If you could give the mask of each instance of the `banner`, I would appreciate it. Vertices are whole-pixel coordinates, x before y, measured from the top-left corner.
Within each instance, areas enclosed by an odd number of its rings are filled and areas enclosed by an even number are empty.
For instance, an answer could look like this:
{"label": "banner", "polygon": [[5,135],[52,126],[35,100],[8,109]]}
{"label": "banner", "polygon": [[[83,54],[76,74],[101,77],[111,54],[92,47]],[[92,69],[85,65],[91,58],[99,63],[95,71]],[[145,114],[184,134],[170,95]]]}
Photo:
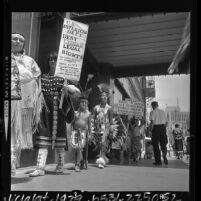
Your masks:
{"label": "banner", "polygon": [[135,99],[136,100],[127,99],[125,100],[119,100],[119,103],[118,104],[114,104],[114,112],[115,112],[121,115],[134,115],[136,119],[137,118],[142,118],[144,113],[144,103]]}
{"label": "banner", "polygon": [[76,81],[80,80],[81,71],[84,55],[86,43],[88,32],[88,25],[78,22],[65,18],[64,21],[62,33],[61,37],[59,50],[55,73],[55,76],[64,77],[62,78],[72,80]]}

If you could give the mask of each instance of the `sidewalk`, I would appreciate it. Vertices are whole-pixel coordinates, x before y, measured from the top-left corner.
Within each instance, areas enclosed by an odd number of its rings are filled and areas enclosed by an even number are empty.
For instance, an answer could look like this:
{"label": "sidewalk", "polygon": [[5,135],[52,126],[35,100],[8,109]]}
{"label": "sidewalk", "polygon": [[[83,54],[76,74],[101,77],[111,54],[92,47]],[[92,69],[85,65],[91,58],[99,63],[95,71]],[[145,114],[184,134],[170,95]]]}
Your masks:
{"label": "sidewalk", "polygon": [[152,167],[153,160],[142,160],[137,163],[139,164],[131,165],[109,165],[104,169],[98,169],[95,164],[89,164],[88,170],[83,170],[77,173],[73,170],[74,164],[70,163],[65,165],[65,175],[55,175],[54,170],[56,165],[53,164],[46,166],[46,176],[36,177],[32,178],[28,176],[28,173],[34,170],[35,167],[22,168],[18,169],[16,177],[11,179],[11,189],[19,191],[70,191],[74,190],[95,191],[189,191],[189,166],[182,161],[170,157],[168,166],[164,165],[160,167]]}

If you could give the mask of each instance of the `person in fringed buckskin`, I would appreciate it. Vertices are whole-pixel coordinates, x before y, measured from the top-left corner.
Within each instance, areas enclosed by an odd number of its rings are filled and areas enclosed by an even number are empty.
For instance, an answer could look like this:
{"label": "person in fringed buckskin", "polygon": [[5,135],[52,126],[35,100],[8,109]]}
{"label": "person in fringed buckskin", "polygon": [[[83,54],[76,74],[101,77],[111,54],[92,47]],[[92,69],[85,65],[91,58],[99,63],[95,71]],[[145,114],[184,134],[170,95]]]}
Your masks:
{"label": "person in fringed buckskin", "polygon": [[93,120],[93,124],[95,128],[95,133],[94,133],[92,138],[96,139],[95,142],[97,146],[100,150],[99,158],[96,161],[97,164],[99,168],[104,168],[107,163],[109,162],[109,160],[106,155],[109,153],[112,141],[113,136],[112,132],[113,126],[112,128],[113,122],[113,111],[111,106],[107,103],[110,91],[109,90],[109,86],[106,84],[102,84],[102,83],[98,85],[98,86],[100,90],[100,104],[95,106],[93,109],[92,116]]}
{"label": "person in fringed buckskin", "polygon": [[91,131],[91,112],[89,112],[88,107],[88,98],[89,94],[92,90],[90,89],[83,92],[82,92],[81,96],[79,99],[79,107],[77,111],[75,111],[75,116],[74,120],[71,125],[72,125],[71,145],[73,147],[75,155],[75,171],[80,173],[80,169],[84,169],[83,168],[87,169],[88,145],[88,141]]}
{"label": "person in fringed buckskin", "polygon": [[33,143],[32,139],[33,135],[36,131],[39,120],[40,100],[40,96],[41,92],[40,87],[40,77],[41,73],[40,69],[34,59],[26,55],[25,54],[25,39],[23,35],[18,33],[12,33],[11,40],[11,95],[11,174],[13,177],[16,173],[16,166],[20,164],[20,156],[21,150],[26,149],[33,149]]}
{"label": "person in fringed buckskin", "polygon": [[35,140],[35,148],[38,148],[37,168],[33,172],[28,175],[32,177],[45,175],[45,167],[48,151],[48,149],[53,149],[55,148],[58,155],[58,163],[55,170],[56,174],[63,174],[64,156],[65,152],[68,148],[67,145],[67,132],[66,123],[71,123],[74,118],[74,111],[70,96],[77,93],[81,93],[79,89],[73,85],[65,83],[64,79],[60,77],[54,76],[56,66],[57,56],[57,52],[52,52],[49,57],[49,63],[50,69],[49,73],[42,75],[41,79],[43,99],[42,102],[42,106],[40,116],[40,120],[37,134]]}

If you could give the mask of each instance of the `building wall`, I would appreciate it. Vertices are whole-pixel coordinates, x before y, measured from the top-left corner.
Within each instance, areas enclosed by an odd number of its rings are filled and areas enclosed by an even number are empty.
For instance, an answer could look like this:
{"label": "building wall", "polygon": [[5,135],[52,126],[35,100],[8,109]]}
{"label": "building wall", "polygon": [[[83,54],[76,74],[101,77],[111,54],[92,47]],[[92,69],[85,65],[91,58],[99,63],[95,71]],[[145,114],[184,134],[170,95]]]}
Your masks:
{"label": "building wall", "polygon": [[180,127],[181,127],[186,130],[187,129],[189,128],[189,122],[190,116],[189,112],[176,111],[176,110],[174,111],[166,111],[167,117],[168,115],[169,127],[175,128],[174,127],[174,126],[176,123],[180,125]]}
{"label": "building wall", "polygon": [[117,87],[115,85],[114,88],[114,104],[116,104],[120,101],[118,100],[122,100],[123,98],[123,97],[121,93]]}
{"label": "building wall", "polygon": [[25,39],[25,51],[26,55],[30,56],[36,60],[37,62],[38,60],[38,49],[40,30],[40,17],[38,13],[30,12],[12,12],[12,28],[11,32],[13,33],[16,32],[21,34],[24,35]]}
{"label": "building wall", "polygon": [[55,13],[52,13],[52,15],[43,16],[41,19],[40,34],[40,38],[38,54],[38,63],[41,69],[42,73],[46,73],[49,71],[48,64],[48,59],[50,52],[54,51],[58,51],[59,47],[60,40],[62,27],[63,19]]}

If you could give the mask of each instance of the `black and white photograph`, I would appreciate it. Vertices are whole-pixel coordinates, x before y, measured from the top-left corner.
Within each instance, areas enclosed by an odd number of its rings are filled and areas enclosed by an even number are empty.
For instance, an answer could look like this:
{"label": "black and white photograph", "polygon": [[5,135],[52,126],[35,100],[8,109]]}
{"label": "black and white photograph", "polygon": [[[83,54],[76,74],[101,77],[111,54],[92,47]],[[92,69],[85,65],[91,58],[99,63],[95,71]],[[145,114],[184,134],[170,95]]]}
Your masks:
{"label": "black and white photograph", "polygon": [[[11,18],[10,55],[10,98],[4,100],[4,116],[1,120],[1,126],[4,130],[5,139],[9,146],[8,168],[10,179],[10,201],[17,201],[17,192],[70,192],[74,191],[89,192],[115,192],[116,198],[109,197],[95,198],[89,200],[129,200],[129,197],[120,199],[118,192],[151,192],[146,195],[146,200],[178,200],[172,192],[189,193],[191,189],[191,175],[193,151],[193,129],[192,119],[193,109],[191,96],[193,66],[190,58],[191,52],[191,11],[173,12],[18,12],[11,11]],[[152,198],[148,196],[152,192],[165,192]],[[56,200],[69,200],[64,196],[60,198],[58,193]],[[46,200],[45,197],[38,197],[38,200]],[[134,196],[131,200],[138,200]]]}

